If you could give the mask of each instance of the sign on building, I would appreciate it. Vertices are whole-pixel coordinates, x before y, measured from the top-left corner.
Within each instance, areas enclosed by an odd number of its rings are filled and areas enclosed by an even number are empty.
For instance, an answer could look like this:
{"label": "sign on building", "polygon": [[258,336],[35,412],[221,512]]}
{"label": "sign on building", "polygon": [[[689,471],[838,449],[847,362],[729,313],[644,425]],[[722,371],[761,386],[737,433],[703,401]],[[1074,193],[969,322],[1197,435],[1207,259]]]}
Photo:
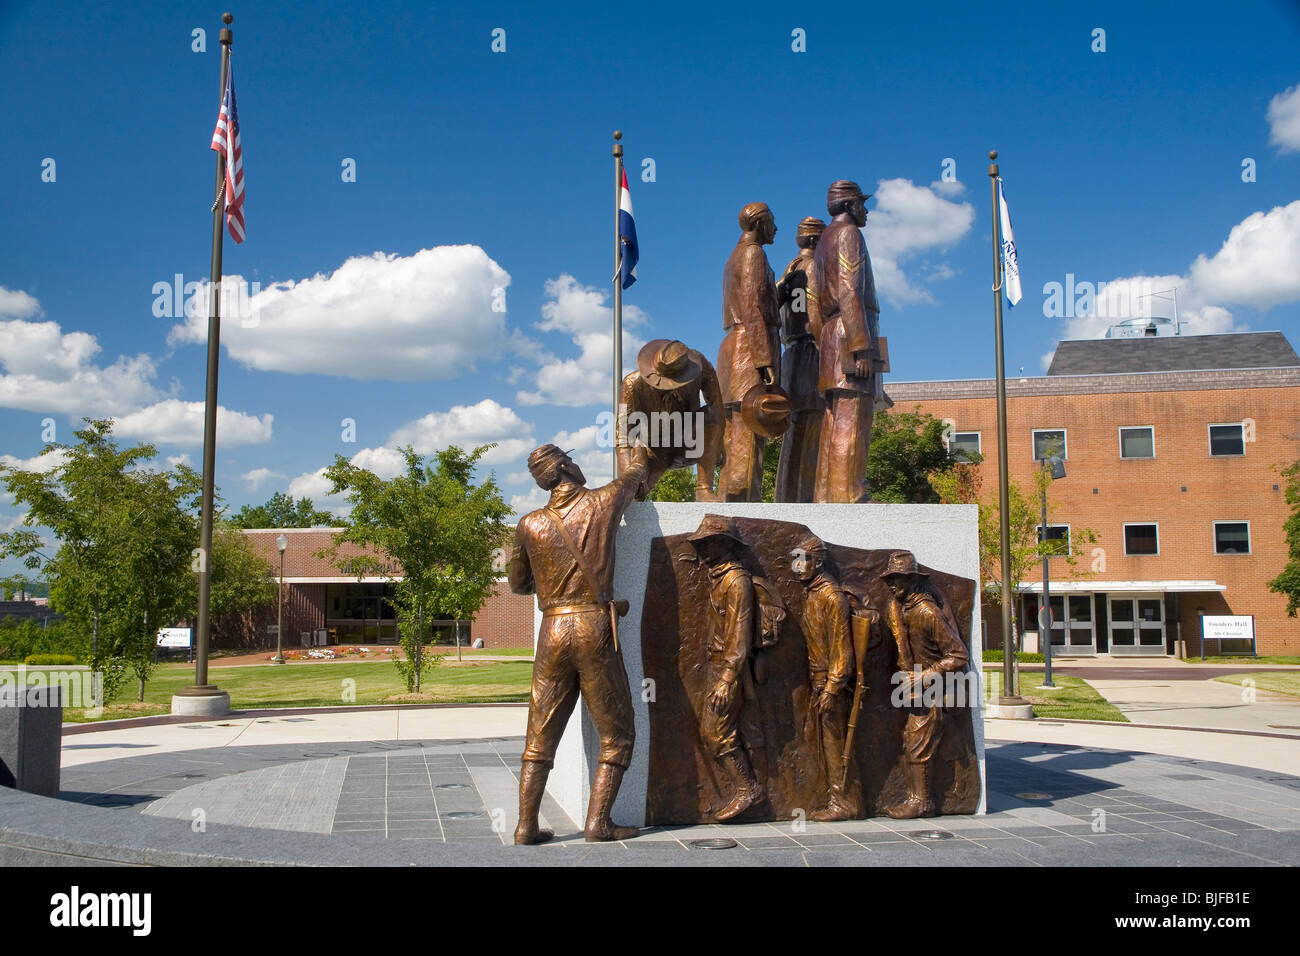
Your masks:
{"label": "sign on building", "polygon": [[[1254,615],[1203,615],[1202,620],[1202,657],[1205,657],[1205,646],[1208,641],[1216,642],[1219,654],[1256,654]],[[1225,647],[1223,642],[1229,642],[1229,646]]]}

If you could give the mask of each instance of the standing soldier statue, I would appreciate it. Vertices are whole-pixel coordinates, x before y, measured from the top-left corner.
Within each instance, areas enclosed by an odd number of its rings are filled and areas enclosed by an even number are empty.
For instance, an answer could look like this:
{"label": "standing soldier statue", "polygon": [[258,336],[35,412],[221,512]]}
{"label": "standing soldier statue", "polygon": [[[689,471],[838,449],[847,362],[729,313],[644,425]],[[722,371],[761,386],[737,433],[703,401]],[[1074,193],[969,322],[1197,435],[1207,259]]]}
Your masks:
{"label": "standing soldier statue", "polygon": [[847,722],[855,679],[855,663],[850,600],[827,562],[826,546],[817,536],[810,536],[791,552],[793,573],[805,585],[806,593],[802,617],[811,684],[810,711],[816,726],[816,737],[829,787],[829,799],[826,806],[809,815],[814,821],[834,821],[850,819],[858,814],[847,792],[846,760]]}
{"label": "standing soldier statue", "polygon": [[[662,339],[647,343],[638,354],[637,369],[626,376],[622,384],[620,417],[626,416],[618,432],[618,458],[620,474],[631,466],[636,448],[636,436],[648,449],[646,486],[651,490],[667,470],[697,465],[696,501],[717,501],[714,491],[715,473],[722,446],[721,394],[716,371],[702,354],[679,341]],[[651,434],[632,435],[646,419],[650,422]]]}
{"label": "standing soldier statue", "polygon": [[893,552],[882,575],[894,596],[888,620],[897,645],[901,687],[896,688],[908,715],[903,734],[903,763],[908,796],[902,804],[886,810],[891,817],[908,819],[936,815],[936,808],[929,790],[929,766],[938,750],[943,733],[945,718],[944,694],[933,685],[947,674],[964,672],[970,660],[952,614],[926,582],[929,573],[919,569],[911,551]]}
{"label": "standing soldier statue", "polygon": [[819,387],[827,401],[820,438],[814,501],[848,503],[869,501],[865,476],[876,398],[881,394],[880,373],[883,363],[877,342],[878,306],[870,260],[861,229],[866,223],[865,200],[869,198],[854,182],[841,180],[828,187],[827,209],[833,218],[816,244],[814,260],[820,286],[818,296],[821,318]]}
{"label": "standing soldier statue", "polygon": [[699,703],[701,735],[712,756],[723,764],[731,778],[733,795],[715,817],[720,821],[731,820],[765,799],[765,790],[746,751],[760,752],[764,745],[750,658],[762,626],[760,608],[753,579],[737,559],[737,550],[744,545],[725,516],[706,515],[697,529],[688,539],[710,571],[707,692]]}
{"label": "standing soldier statue", "polygon": [[528,468],[539,486],[550,493],[549,504],[524,516],[518,523],[509,570],[509,585],[516,594],[535,593],[543,616],[536,649],[525,749],[522,757],[519,821],[514,837],[516,845],[549,841],[554,833],[539,828],[538,815],[546,780],[562,735],[580,692],[600,739],[599,760],[590,798],[584,838],[591,842],[627,839],[637,834],[637,828],[616,826],[609,817],[625,770],[630,762],[634,741],[634,720],[629,685],[617,639],[617,617],[627,611],[627,602],[612,600],[615,531],[624,512],[643,489],[646,473],[643,451],[639,451],[628,470],[601,488],[588,489],[581,468],[560,448],[549,444],[535,449],[528,458]]}
{"label": "standing soldier statue", "polygon": [[820,436],[825,405],[818,387],[819,365],[818,340],[821,334],[822,322],[818,301],[819,284],[814,257],[814,249],[826,225],[820,218],[806,217],[798,224],[797,241],[800,251],[787,267],[777,286],[783,344],[780,383],[790,400],[791,421],[782,441],[774,497],[777,502],[813,502]]}
{"label": "standing soldier statue", "polygon": [[[723,278],[723,340],[719,349],[717,365],[725,412],[725,458],[718,495],[722,501],[761,501],[764,435],[754,430],[742,415],[742,404],[753,391],[750,401],[768,405],[782,398],[777,380],[780,366],[779,318],[774,275],[762,247],[772,243],[776,232],[774,217],[765,203],[748,203],[738,215],[742,234],[725,267]],[[763,395],[766,390],[776,394]]]}

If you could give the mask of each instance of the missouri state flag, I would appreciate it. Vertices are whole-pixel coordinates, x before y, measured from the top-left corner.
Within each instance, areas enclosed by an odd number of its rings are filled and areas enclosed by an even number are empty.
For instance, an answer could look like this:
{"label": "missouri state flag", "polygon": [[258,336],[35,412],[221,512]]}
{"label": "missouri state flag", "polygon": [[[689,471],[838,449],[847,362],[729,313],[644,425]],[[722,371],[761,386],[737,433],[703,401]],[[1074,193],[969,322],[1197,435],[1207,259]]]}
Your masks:
{"label": "missouri state flag", "polygon": [[241,145],[232,66],[229,70],[218,119],[210,145],[211,149],[225,155],[225,180],[224,185],[227,228],[231,237],[237,244],[243,242],[245,235],[244,212],[244,182]]}
{"label": "missouri state flag", "polygon": [[632,204],[625,170],[622,170],[618,224],[619,241],[621,245],[620,268],[621,288],[628,289],[637,279],[636,268],[639,256],[639,251]]}

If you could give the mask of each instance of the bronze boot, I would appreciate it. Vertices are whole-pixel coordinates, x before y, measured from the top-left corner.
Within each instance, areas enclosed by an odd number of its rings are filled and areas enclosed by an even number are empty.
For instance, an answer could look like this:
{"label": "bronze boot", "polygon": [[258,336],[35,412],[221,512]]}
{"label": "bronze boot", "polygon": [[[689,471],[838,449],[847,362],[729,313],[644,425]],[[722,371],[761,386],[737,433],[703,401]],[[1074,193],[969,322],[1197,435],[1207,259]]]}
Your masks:
{"label": "bronze boot", "polygon": [[764,798],[763,788],[755,776],[749,761],[743,750],[737,749],[724,754],[722,758],[730,771],[735,787],[735,792],[730,801],[716,816],[719,821],[728,821],[740,815]]}
{"label": "bronze boot", "polygon": [[523,761],[520,776],[520,797],[519,820],[514,836],[514,844],[519,845],[529,845],[547,842],[553,838],[553,831],[539,828],[538,816],[549,768],[533,761]]}
{"label": "bronze boot", "polygon": [[901,804],[887,810],[889,816],[900,819],[910,819],[935,816],[935,809],[928,793],[928,765],[922,762],[916,763],[905,763],[908,794],[907,799]]}
{"label": "bronze boot", "polygon": [[832,787],[830,798],[826,806],[810,814],[809,819],[818,822],[832,822],[853,819],[856,815],[855,809],[843,791],[837,787]]}
{"label": "bronze boot", "polygon": [[589,801],[589,809],[585,827],[585,841],[590,842],[620,841],[634,837],[639,833],[638,827],[625,827],[614,824],[610,816],[625,768],[602,762],[598,766]]}

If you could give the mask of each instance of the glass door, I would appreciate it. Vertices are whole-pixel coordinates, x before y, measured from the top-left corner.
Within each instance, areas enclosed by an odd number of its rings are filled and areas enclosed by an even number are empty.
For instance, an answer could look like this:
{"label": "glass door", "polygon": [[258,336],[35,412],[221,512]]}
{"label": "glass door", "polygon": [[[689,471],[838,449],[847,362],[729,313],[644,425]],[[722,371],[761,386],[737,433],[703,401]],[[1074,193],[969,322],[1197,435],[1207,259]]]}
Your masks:
{"label": "glass door", "polygon": [[[1092,594],[1072,594],[1068,595],[1051,595],[1049,601],[1051,616],[1050,628],[1053,653],[1068,656],[1096,654],[1092,600]],[[1040,604],[1040,596],[1031,594],[1025,596],[1026,626],[1040,627],[1038,616]],[[1040,640],[1040,653],[1044,643]]]}
{"label": "glass door", "polygon": [[1164,602],[1162,594],[1136,594],[1110,597],[1110,652],[1115,655],[1140,656],[1162,656],[1166,655]]}

